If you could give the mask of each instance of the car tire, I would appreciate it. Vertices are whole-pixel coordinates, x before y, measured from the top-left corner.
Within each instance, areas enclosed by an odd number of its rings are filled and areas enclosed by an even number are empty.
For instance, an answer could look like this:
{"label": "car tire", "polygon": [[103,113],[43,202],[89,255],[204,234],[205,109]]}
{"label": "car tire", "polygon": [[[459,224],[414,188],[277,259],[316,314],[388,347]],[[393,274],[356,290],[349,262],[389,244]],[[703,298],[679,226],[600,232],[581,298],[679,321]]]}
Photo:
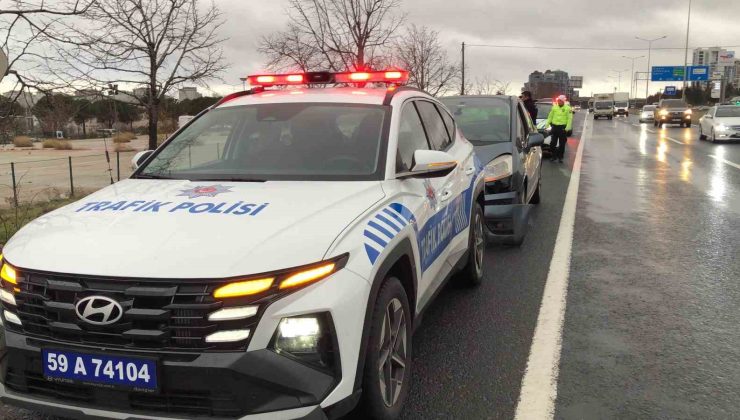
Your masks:
{"label": "car tire", "polygon": [[703,130],[701,124],[700,127],[699,140],[706,140],[706,136],[703,134]]}
{"label": "car tire", "polygon": [[687,128],[690,128],[691,126],[691,122],[688,122],[683,125]]}
{"label": "car tire", "polygon": [[717,142],[716,141],[716,138],[714,128],[712,128],[711,133],[710,141],[713,143]]}
{"label": "car tire", "polygon": [[[399,418],[404,404],[408,396],[411,379],[412,346],[410,309],[406,293],[398,278],[390,276],[386,278],[378,294],[373,311],[363,376],[362,395],[360,403],[355,413],[362,417],[381,420],[393,420]],[[395,332],[390,326],[400,324]],[[400,379],[400,390],[397,383]]]}
{"label": "car tire", "polygon": [[463,268],[457,276],[456,283],[462,286],[469,287],[475,287],[481,285],[484,275],[484,260],[486,244],[484,214],[482,207],[479,203],[474,202],[474,208],[471,215],[467,261]]}

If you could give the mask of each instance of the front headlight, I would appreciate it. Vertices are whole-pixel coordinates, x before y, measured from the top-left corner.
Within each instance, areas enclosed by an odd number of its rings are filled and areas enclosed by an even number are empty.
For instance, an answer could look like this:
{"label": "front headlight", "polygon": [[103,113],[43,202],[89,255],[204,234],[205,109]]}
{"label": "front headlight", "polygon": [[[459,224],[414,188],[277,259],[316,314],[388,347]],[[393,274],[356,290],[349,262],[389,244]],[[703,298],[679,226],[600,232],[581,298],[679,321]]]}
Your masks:
{"label": "front headlight", "polygon": [[692,113],[692,110],[690,109],[686,109],[685,111],[684,109],[684,114],[689,115],[693,114]]}
{"label": "front headlight", "polygon": [[331,316],[328,312],[323,312],[283,318],[279,324],[269,347],[277,353],[288,356],[322,369],[330,369],[335,366],[335,362],[338,358],[336,353],[338,348]]}
{"label": "front headlight", "polygon": [[719,124],[715,126],[715,131],[726,131],[730,128],[729,127],[723,124]]}
{"label": "front headlight", "polygon": [[659,113],[660,116],[666,116],[670,113],[666,110],[660,110]]}
{"label": "front headlight", "polygon": [[498,180],[506,178],[512,175],[513,171],[513,163],[511,155],[502,155],[488,163],[484,168],[484,178],[485,182],[494,182]]}

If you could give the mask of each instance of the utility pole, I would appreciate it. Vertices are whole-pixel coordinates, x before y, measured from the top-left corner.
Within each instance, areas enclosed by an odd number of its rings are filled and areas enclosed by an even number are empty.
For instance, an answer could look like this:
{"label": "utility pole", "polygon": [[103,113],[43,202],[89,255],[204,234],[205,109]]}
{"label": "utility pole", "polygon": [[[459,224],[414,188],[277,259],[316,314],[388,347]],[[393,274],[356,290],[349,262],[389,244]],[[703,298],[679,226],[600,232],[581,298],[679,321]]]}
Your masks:
{"label": "utility pole", "polygon": [[634,66],[635,60],[640,58],[644,58],[646,56],[642,55],[644,56],[634,56],[636,57],[623,56],[623,58],[631,60],[631,71],[630,94],[634,100],[635,96],[636,98],[636,78],[634,70]]}
{"label": "utility pole", "polygon": [[687,82],[688,74],[688,52],[689,34],[690,24],[691,6],[692,0],[689,0],[688,14],[687,21],[685,52],[684,75],[682,93],[682,99],[685,99],[686,93]]}
{"label": "utility pole", "polygon": [[636,39],[648,42],[648,47],[649,45],[648,52],[647,70],[646,85],[646,95],[645,93],[646,101],[649,94],[649,85],[651,77],[651,70],[650,66],[651,58],[651,50],[652,42],[662,39],[667,38],[667,36],[663,36],[653,39],[646,39],[638,37],[635,37]]}
{"label": "utility pole", "polygon": [[462,58],[461,61],[461,87],[460,91],[461,96],[465,96],[465,42],[462,42],[461,53]]}

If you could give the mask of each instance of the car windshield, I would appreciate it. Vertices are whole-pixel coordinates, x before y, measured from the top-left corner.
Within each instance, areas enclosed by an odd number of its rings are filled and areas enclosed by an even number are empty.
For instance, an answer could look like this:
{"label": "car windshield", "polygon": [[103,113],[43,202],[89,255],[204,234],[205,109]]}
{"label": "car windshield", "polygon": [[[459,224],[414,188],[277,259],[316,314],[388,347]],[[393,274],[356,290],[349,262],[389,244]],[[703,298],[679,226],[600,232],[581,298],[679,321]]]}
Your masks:
{"label": "car windshield", "polygon": [[662,104],[663,107],[670,108],[685,108],[689,106],[682,100],[678,99],[670,99],[668,100],[664,100]]}
{"label": "car windshield", "polygon": [[357,180],[382,178],[379,159],[382,131],[388,108],[382,106],[347,104],[281,103],[231,107],[210,111],[199,118],[165,145],[142,169],[136,176],[142,178],[170,178],[196,180],[261,181],[268,180]]}
{"label": "car windshield", "polygon": [[613,104],[612,102],[596,102],[595,104],[595,108],[598,109],[607,109],[612,108]]}
{"label": "car windshield", "polygon": [[441,100],[453,114],[458,125],[467,139],[475,144],[511,141],[510,134],[511,112],[508,98],[442,98]]}
{"label": "car windshield", "polygon": [[620,107],[627,107],[628,105],[628,103],[626,102],[617,102],[616,101],[615,106]]}
{"label": "car windshield", "polygon": [[552,109],[553,105],[551,102],[537,102],[536,105],[538,111],[537,114],[537,119],[546,119],[549,114],[550,110]]}
{"label": "car windshield", "polygon": [[736,106],[734,107],[721,107],[717,109],[715,116],[718,117],[740,117],[740,106]]}
{"label": "car windshield", "polygon": [[642,111],[654,111],[656,107],[652,105],[647,105],[642,108]]}

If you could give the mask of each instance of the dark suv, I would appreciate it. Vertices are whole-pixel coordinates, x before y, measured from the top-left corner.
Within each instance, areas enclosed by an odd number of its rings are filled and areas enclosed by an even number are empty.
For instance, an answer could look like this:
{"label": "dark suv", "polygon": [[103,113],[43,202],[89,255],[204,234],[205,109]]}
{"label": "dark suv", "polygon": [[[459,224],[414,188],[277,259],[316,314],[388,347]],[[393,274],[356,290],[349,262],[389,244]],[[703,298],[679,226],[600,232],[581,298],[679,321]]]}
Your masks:
{"label": "dark suv", "polygon": [[654,127],[661,127],[665,124],[673,123],[681,126],[690,127],[691,123],[692,111],[689,105],[683,99],[662,99],[657,107],[654,111]]}

